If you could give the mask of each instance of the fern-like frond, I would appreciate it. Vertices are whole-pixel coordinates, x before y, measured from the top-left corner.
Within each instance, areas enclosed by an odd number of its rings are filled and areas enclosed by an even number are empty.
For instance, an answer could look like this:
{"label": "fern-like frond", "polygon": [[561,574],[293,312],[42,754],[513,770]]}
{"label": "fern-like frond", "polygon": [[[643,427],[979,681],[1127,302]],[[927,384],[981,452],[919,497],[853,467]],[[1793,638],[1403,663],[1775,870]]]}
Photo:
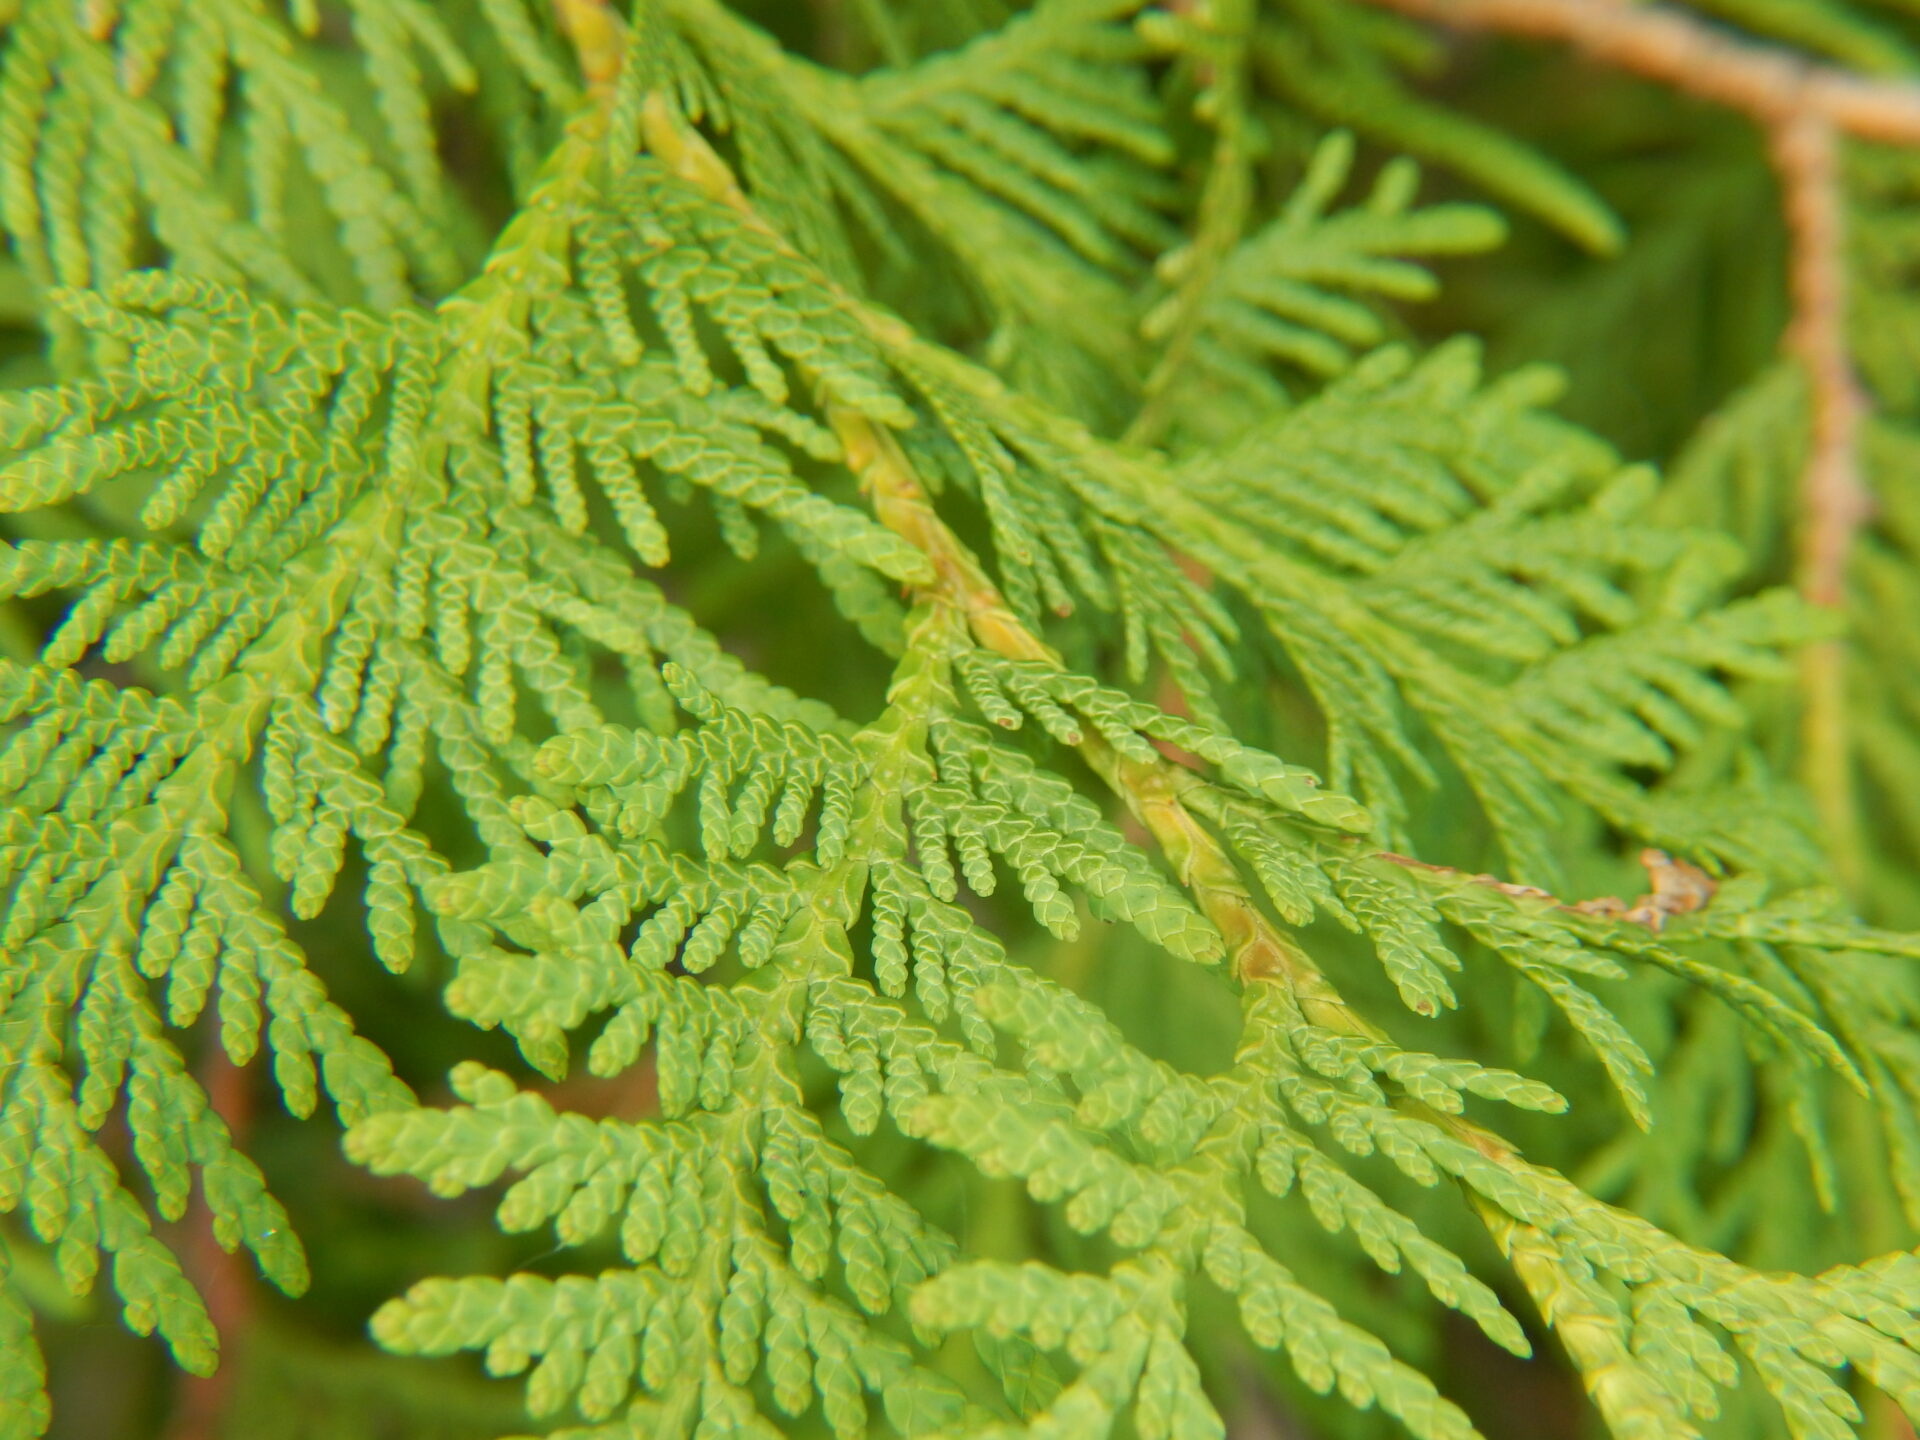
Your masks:
{"label": "fern-like frond", "polygon": [[[1862,1205],[1827,1113],[1882,1126],[1896,1194],[1920,1214],[1920,1072],[1907,935],[1859,924],[1817,887],[1818,851],[1745,732],[1825,618],[1756,577],[1721,531],[1670,521],[1762,453],[1785,382],[1763,378],[1694,452],[1676,489],[1550,413],[1538,371],[1487,382],[1470,344],[1390,348],[1382,302],[1426,297],[1421,258],[1484,249],[1499,223],[1467,206],[1416,207],[1411,166],[1388,162],[1358,207],[1334,205],[1357,161],[1347,137],[1296,147],[1274,127],[1283,101],[1424,147],[1603,247],[1611,219],[1582,187],[1400,87],[1420,48],[1407,26],[1328,4],[854,3],[787,20],[881,66],[855,75],[800,55],[717,0],[310,4],[23,1],[0,62],[0,192],[53,361],[0,403],[0,1214],[0,1437],[46,1428],[28,1303],[48,1272],[83,1293],[106,1262],[127,1320],[205,1371],[218,1337],[163,1224],[195,1211],[287,1293],[310,1280],[294,1217],[189,1069],[188,1051],[266,1064],[294,1117],[330,1099],[353,1163],[448,1198],[491,1190],[498,1229],[554,1250],[422,1258],[371,1329],[397,1355],[474,1353],[574,1436],[1082,1434],[1225,1435],[1215,1355],[1261,1351],[1288,1383],[1434,1440],[1478,1433],[1407,1336],[1450,1311],[1520,1357],[1529,1298],[1618,1436],[1704,1436],[1731,1392],[1808,1438],[1852,1434],[1851,1373],[1920,1415],[1915,1258],[1833,1265],[1829,1239],[1786,1246],[1760,1214],[1777,1182],[1813,1211]],[[355,1008],[355,962],[427,985],[488,1040],[488,1061],[374,1045],[409,1022]],[[1861,56],[1872,34],[1820,10],[1729,15]],[[1904,601],[1910,526],[1892,509],[1862,574]],[[743,625],[704,580],[738,573],[778,583]],[[1878,761],[1904,775],[1903,687],[1890,683]],[[1623,871],[1643,851],[1650,895],[1580,897]],[[487,183],[456,194],[446,150],[471,144]],[[575,1070],[624,1087],[594,1114]],[[814,650],[778,654],[788,619]]]}
{"label": "fern-like frond", "polygon": [[[477,76],[443,19],[426,5],[354,5],[351,24],[365,70],[352,100],[331,92],[310,37],[254,5],[153,3],[81,14],[69,7],[31,6],[11,30],[4,81],[8,98],[6,219],[29,271],[42,286],[105,286],[161,250],[189,270],[260,286],[261,293],[292,302],[318,298],[315,268],[325,256],[293,233],[313,221],[289,203],[303,198],[288,169],[310,178],[317,206],[366,299],[382,308],[405,302],[417,289],[446,291],[460,276],[459,238],[444,222],[448,197],[436,157],[423,56],[448,86],[470,91]],[[235,167],[245,170],[244,186],[222,183]]]}
{"label": "fern-like frond", "polygon": [[1259,24],[1252,46],[1253,64],[1269,86],[1311,115],[1468,178],[1504,202],[1539,217],[1584,247],[1603,254],[1617,250],[1625,237],[1618,217],[1588,184],[1548,157],[1472,117],[1416,94],[1399,72],[1431,69],[1433,40],[1394,17],[1309,2],[1282,6],[1282,16]]}
{"label": "fern-like frond", "polygon": [[[1652,494],[1651,478],[1533,412],[1525,379],[1475,392],[1472,356],[1452,351],[1412,368],[1386,354],[1320,398],[1189,473],[1191,548],[1260,595],[1267,622],[1307,677],[1328,716],[1333,775],[1389,817],[1405,812],[1404,792],[1377,759],[1355,764],[1356,754],[1395,755],[1415,778],[1429,770],[1403,716],[1414,712],[1476,792],[1520,876],[1558,884],[1548,853],[1563,794],[1576,797],[1617,825],[1680,851],[1766,864],[1742,845],[1738,826],[1649,804],[1620,780],[1619,766],[1667,767],[1675,753],[1736,714],[1724,677],[1783,675],[1780,651],[1819,632],[1818,620],[1780,594],[1714,610],[1705,603],[1738,562],[1710,538],[1659,528],[1638,518]],[[1360,398],[1405,417],[1396,439],[1383,427],[1358,440],[1342,413]],[[1427,643],[1396,656],[1410,629]]]}
{"label": "fern-like frond", "polygon": [[[1412,261],[1418,257],[1480,251],[1498,244],[1505,230],[1493,213],[1460,205],[1410,208],[1419,173],[1409,162],[1382,170],[1364,207],[1329,212],[1333,200],[1347,182],[1355,156],[1351,134],[1338,131],[1320,144],[1300,185],[1274,220],[1219,259],[1198,295],[1183,285],[1147,313],[1143,328],[1148,339],[1167,339],[1182,324],[1192,325],[1191,352],[1198,373],[1176,386],[1169,404],[1181,412],[1207,416],[1222,430],[1203,437],[1217,445],[1233,437],[1221,420],[1231,416],[1268,414],[1288,403],[1288,387],[1271,373],[1272,365],[1316,381],[1329,379],[1350,369],[1356,351],[1374,348],[1387,338],[1387,326],[1363,297],[1416,302],[1435,294],[1434,278]],[[1199,254],[1176,252],[1163,268],[1177,284],[1185,267],[1205,263]]]}

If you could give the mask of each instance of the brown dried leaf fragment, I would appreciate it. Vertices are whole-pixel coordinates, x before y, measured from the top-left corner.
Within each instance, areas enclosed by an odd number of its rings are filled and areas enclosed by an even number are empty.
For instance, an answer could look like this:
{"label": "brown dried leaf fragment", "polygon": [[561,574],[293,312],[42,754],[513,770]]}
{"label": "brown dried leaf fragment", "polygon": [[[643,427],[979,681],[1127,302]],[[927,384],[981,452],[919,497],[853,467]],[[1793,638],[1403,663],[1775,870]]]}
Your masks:
{"label": "brown dried leaf fragment", "polygon": [[1672,916],[1693,913],[1706,907],[1717,892],[1718,884],[1702,869],[1652,846],[1642,850],[1638,859],[1648,872],[1650,891],[1630,904],[1618,896],[1603,896],[1568,904],[1541,888],[1504,881],[1490,874],[1472,874],[1393,852],[1377,852],[1374,857],[1413,869],[1454,876],[1516,898],[1546,900],[1561,909],[1600,918],[1617,919],[1645,925],[1657,933]]}
{"label": "brown dried leaf fragment", "polygon": [[1643,849],[1638,859],[1648,872],[1651,893],[1642,896],[1631,906],[1618,897],[1598,897],[1566,907],[1579,913],[1643,924],[1657,932],[1663,929],[1668,918],[1701,910],[1710,903],[1718,888],[1717,883],[1700,868],[1654,847]]}

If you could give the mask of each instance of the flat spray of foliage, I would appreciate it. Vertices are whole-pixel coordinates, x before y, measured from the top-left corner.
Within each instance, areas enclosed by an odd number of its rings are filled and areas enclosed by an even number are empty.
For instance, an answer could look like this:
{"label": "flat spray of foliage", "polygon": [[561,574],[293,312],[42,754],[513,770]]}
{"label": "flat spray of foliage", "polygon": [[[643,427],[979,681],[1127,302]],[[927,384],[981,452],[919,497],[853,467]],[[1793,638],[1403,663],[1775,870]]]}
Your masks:
{"label": "flat spray of foliage", "polygon": [[[1411,328],[1439,260],[1494,284],[1504,205],[1613,260],[1547,286],[1543,227],[1514,262],[1570,350],[1618,309],[1657,329],[1658,269],[1596,188],[1522,135],[1408,86],[1435,56],[1426,31],[1350,0],[880,0],[728,6],[717,0],[10,0],[0,43],[0,208],[12,247],[0,429],[0,1438],[48,1430],[47,1367],[117,1315],[198,1376],[229,1352],[217,1422],[232,1436],[916,1436],[1215,1438],[1239,1420],[1327,1436],[1475,1437],[1500,1348],[1583,1382],[1597,1425],[1623,1440],[1884,1434],[1920,1411],[1920,940],[1858,919],[1901,920],[1920,799],[1911,456],[1914,164],[1861,152],[1862,359],[1884,407],[1870,441],[1887,517],[1862,560],[1884,659],[1857,678],[1877,798],[1861,822],[1869,876],[1842,900],[1793,779],[1793,654],[1835,622],[1774,582],[1805,417],[1795,374],[1767,368],[1703,423],[1672,484],[1551,411],[1557,380]],[[1913,67],[1901,11],[1726,0],[1704,8],[1870,69]],[[1751,173],[1751,151],[1705,138],[1695,179]]]}

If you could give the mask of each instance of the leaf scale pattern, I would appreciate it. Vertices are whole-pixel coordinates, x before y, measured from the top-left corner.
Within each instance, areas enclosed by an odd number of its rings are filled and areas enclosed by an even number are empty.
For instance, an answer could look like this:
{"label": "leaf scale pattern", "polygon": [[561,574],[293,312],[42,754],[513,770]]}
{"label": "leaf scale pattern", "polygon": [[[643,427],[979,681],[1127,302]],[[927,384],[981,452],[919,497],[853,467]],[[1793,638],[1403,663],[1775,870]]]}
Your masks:
{"label": "leaf scale pattern", "polygon": [[[1880,1205],[1920,1222],[1913,933],[1857,919],[1767,746],[1775,695],[1831,619],[1770,582],[1765,524],[1735,543],[1710,500],[1782,490],[1752,432],[1794,398],[1776,373],[1733,401],[1668,481],[1553,411],[1557,380],[1415,332],[1438,262],[1500,244],[1507,225],[1479,203],[1421,200],[1415,154],[1597,250],[1620,244],[1619,221],[1580,179],[1401,82],[1423,43],[1411,28],[1343,6],[1078,0],[843,6],[808,53],[765,9],[701,0],[296,3],[24,0],[0,10],[0,205],[34,342],[0,395],[0,1440],[48,1432],[48,1343],[97,1289],[197,1375],[240,1352],[239,1418],[328,1380],[340,1434],[541,1426],[576,1440],[750,1434],[1223,1437],[1247,1383],[1336,1435],[1472,1440],[1484,1422],[1423,1341],[1449,1313],[1488,1346],[1565,1368],[1622,1440],[1741,1434],[1849,1437],[1882,1402],[1920,1420],[1920,1258],[1859,1245],[1854,1219]],[[375,1194],[484,1195],[493,1231],[381,1276],[370,1369],[276,1311],[238,1346],[194,1226],[287,1296],[326,1295],[343,1265],[284,1156],[328,1125]],[[1730,21],[1866,68],[1908,64],[1902,41],[1847,9],[1718,4]],[[1873,765],[1905,775],[1912,717],[1895,709],[1864,731]],[[513,1407],[448,1375],[459,1351],[519,1383]],[[252,1117],[215,1075],[270,1082],[287,1122]],[[1898,510],[1869,573],[1905,595]],[[1896,358],[1905,315],[1861,321]],[[744,622],[720,590],[769,586]],[[1906,453],[1893,400],[1876,444]]]}

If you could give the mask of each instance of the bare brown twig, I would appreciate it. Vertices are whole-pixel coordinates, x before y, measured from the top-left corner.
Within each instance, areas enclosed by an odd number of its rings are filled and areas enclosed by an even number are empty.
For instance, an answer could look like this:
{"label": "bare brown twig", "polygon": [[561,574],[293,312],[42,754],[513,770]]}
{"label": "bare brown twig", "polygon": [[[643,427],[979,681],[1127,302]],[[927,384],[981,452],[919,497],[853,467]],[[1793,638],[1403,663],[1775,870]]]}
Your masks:
{"label": "bare brown twig", "polygon": [[1564,901],[1542,888],[1504,881],[1491,874],[1468,872],[1389,851],[1374,852],[1373,858],[1388,861],[1406,868],[1451,877],[1521,899],[1549,901],[1560,910],[1643,925],[1658,933],[1670,918],[1703,910],[1717,893],[1718,884],[1700,868],[1650,846],[1641,851],[1639,858],[1648,875],[1650,891],[1632,902],[1611,895],[1575,902]]}
{"label": "bare brown twig", "polygon": [[1786,221],[1793,240],[1790,281],[1794,317],[1785,342],[1807,373],[1813,403],[1811,445],[1803,477],[1800,581],[1804,593],[1817,604],[1832,607],[1844,603],[1847,564],[1854,534],[1870,510],[1857,467],[1858,440],[1865,404],[1854,377],[1845,339],[1846,287],[1843,215],[1836,130],[1830,121],[1811,111],[1782,121],[1771,132],[1773,160],[1781,181]]}
{"label": "bare brown twig", "polygon": [[[252,1315],[251,1282],[244,1257],[223,1247],[215,1235],[213,1217],[203,1195],[196,1193],[184,1222],[188,1234],[180,1252],[183,1269],[203,1299],[224,1351],[220,1367],[209,1376],[179,1375],[166,1434],[167,1440],[215,1440],[221,1435],[237,1375],[237,1351],[245,1342]],[[252,1109],[251,1076],[231,1060],[217,1037],[212,1037],[199,1071],[211,1108],[222,1118],[237,1146],[250,1128]]]}
{"label": "bare brown twig", "polygon": [[1372,0],[1386,8],[1449,26],[1567,42],[1596,60],[1739,111],[1767,128],[1812,115],[1858,138],[1920,146],[1920,85],[1866,79],[1771,47],[1739,39],[1684,12],[1669,7],[1618,0]]}
{"label": "bare brown twig", "polygon": [[[1772,156],[1781,184],[1791,250],[1792,323],[1785,341],[1807,375],[1811,408],[1811,438],[1800,487],[1798,579],[1803,595],[1820,606],[1837,609],[1845,604],[1848,564],[1856,533],[1870,513],[1869,497],[1859,471],[1859,435],[1866,408],[1847,353],[1844,221],[1836,131],[1828,119],[1810,112],[1779,123],[1772,132]],[[1861,879],[1857,807],[1850,754],[1846,700],[1845,642],[1828,638],[1809,647],[1801,657],[1803,772],[1842,879],[1851,884]]]}

